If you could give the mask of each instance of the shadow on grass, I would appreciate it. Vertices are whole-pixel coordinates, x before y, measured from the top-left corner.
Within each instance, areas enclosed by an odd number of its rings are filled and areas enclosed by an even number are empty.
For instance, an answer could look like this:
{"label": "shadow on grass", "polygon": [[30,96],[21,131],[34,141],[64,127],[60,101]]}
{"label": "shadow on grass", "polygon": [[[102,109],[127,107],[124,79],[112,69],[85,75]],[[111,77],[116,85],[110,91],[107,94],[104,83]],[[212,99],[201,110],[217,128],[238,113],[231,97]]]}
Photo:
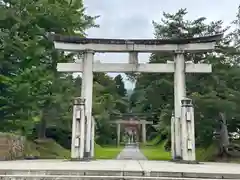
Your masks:
{"label": "shadow on grass", "polygon": [[98,159],[115,159],[120,152],[121,152],[124,147],[125,146],[118,146],[120,147],[114,146],[105,146],[95,145],[95,158]]}
{"label": "shadow on grass", "polygon": [[64,148],[52,139],[42,139],[40,140],[38,139],[34,141],[27,141],[25,145],[25,149],[24,153],[25,159],[70,159],[70,150],[68,150]]}
{"label": "shadow on grass", "polygon": [[166,161],[171,160],[171,152],[169,152],[165,151],[164,144],[165,146],[165,142],[163,142],[157,145],[140,145],[140,149],[141,151],[145,156],[148,160],[162,160]]}

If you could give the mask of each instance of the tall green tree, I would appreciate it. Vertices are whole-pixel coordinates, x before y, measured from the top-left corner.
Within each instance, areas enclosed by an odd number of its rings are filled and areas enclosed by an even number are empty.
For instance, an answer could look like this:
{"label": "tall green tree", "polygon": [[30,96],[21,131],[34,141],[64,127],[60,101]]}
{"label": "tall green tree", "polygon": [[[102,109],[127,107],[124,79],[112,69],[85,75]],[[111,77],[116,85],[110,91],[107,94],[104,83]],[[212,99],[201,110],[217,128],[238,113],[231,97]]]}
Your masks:
{"label": "tall green tree", "polygon": [[126,96],[126,91],[123,80],[122,76],[120,74],[118,75],[114,78],[116,84],[116,88],[119,95],[122,97]]}
{"label": "tall green tree", "polygon": [[[56,68],[57,62],[72,62],[80,55],[76,53],[67,54],[56,50],[49,35],[53,34],[72,35],[84,37],[86,29],[93,27],[97,27],[94,22],[97,17],[93,17],[86,15],[82,1],[71,0],[38,0],[34,1],[26,0],[2,0],[0,6],[0,39],[1,43],[0,62],[0,105],[0,111],[1,119],[0,121],[1,131],[18,131],[23,134],[29,136],[35,136],[32,131],[37,128],[36,137],[41,138],[46,138],[46,128],[55,128],[71,131],[72,109],[72,102],[74,97],[81,96],[81,77],[73,78],[71,74],[57,73]],[[117,93],[115,81],[105,74],[101,73],[94,74],[94,94],[93,111],[98,123],[97,133],[99,136],[100,142],[107,143],[111,141],[112,128],[109,122],[111,113],[119,114],[120,112],[116,106],[117,102],[121,102],[121,98]]]}
{"label": "tall green tree", "polygon": [[4,126],[6,131],[11,130],[16,130],[23,125],[22,129],[34,126],[39,120],[39,137],[44,138],[48,120],[52,119],[49,115],[60,100],[58,93],[63,94],[67,94],[68,100],[65,102],[69,102],[71,92],[62,89],[61,85],[57,86],[60,76],[56,71],[56,66],[57,62],[66,62],[72,60],[71,56],[56,51],[48,35],[53,33],[84,36],[86,29],[95,26],[94,21],[95,17],[86,16],[82,1],[55,0],[51,1],[41,0],[34,1],[26,0],[4,0],[0,2],[0,39],[1,43],[0,62],[1,92],[0,99],[1,109],[0,107],[1,122]]}

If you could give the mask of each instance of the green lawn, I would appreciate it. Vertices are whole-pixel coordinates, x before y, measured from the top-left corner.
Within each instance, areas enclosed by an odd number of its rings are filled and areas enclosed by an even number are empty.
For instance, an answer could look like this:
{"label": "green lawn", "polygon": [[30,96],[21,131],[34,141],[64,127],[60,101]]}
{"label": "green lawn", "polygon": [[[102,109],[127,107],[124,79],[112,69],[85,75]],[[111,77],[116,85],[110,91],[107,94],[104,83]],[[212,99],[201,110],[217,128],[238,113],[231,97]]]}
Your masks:
{"label": "green lawn", "polygon": [[51,139],[46,139],[42,140],[35,140],[34,142],[32,141],[27,141],[25,145],[25,157],[37,157],[41,159],[70,159],[70,150],[68,150],[64,148]]}
{"label": "green lawn", "polygon": [[96,144],[95,147],[95,158],[98,159],[115,159],[119,153],[120,153],[123,148],[123,146],[115,147],[117,146],[113,147],[115,146],[110,146],[102,147]]}
{"label": "green lawn", "polygon": [[140,148],[141,152],[145,155],[148,160],[170,160],[171,158],[171,152],[166,152],[164,149],[164,143],[162,143],[158,145],[144,146],[145,145],[140,146]]}
{"label": "green lawn", "polygon": [[[25,155],[29,157],[30,156],[36,156],[42,159],[70,159],[70,150],[65,149],[55,142],[55,141],[51,139],[48,139],[44,140],[39,140],[36,142],[28,142],[26,145]],[[123,148],[123,146],[115,147],[117,146],[110,146],[102,147],[99,145],[95,144],[95,159],[113,159],[117,157],[117,156]]]}
{"label": "green lawn", "polygon": [[[163,142],[158,145],[151,145],[153,144],[149,142],[147,145],[141,145],[140,148],[141,152],[146,156],[148,160],[171,160],[171,152],[166,152],[164,148],[164,146],[165,142]],[[202,162],[209,161],[213,161],[214,159],[213,155],[216,150],[214,145],[213,145],[206,148],[197,148],[196,151],[196,158],[197,160]]]}
{"label": "green lawn", "polygon": [[[146,156],[148,160],[171,160],[171,152],[166,152],[164,148],[164,146],[165,142],[163,142],[158,145],[151,145],[143,146],[145,145],[140,146],[140,149],[142,153]],[[203,148],[197,148],[196,151],[196,157],[198,161],[207,161],[212,160],[212,155],[214,150],[214,146],[210,146],[210,147],[205,149]]]}

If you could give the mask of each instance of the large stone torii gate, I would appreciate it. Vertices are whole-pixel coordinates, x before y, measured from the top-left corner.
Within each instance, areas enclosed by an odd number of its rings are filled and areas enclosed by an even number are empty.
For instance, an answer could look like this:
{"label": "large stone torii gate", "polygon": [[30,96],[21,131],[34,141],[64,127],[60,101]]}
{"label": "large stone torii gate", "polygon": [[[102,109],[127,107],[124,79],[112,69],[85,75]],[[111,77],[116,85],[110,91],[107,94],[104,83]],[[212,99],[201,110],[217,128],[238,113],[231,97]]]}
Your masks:
{"label": "large stone torii gate", "polygon": [[[92,102],[93,80],[93,72],[135,72],[158,73],[174,73],[174,120],[171,126],[173,127],[174,131],[172,140],[174,140],[172,151],[172,158],[175,159],[179,157],[185,160],[189,159],[182,154],[183,149],[182,145],[183,141],[182,137],[188,137],[193,140],[195,139],[194,134],[187,131],[181,133],[181,124],[180,120],[181,114],[181,100],[186,97],[185,77],[185,73],[209,73],[213,70],[210,64],[195,64],[185,62],[184,55],[186,53],[203,52],[211,51],[215,49],[216,42],[220,40],[223,34],[217,34],[217,35],[193,38],[177,39],[158,39],[150,40],[138,39],[136,40],[132,39],[128,40],[120,39],[98,39],[74,37],[55,35],[53,37],[55,48],[64,51],[69,51],[84,52],[84,57],[82,62],[68,63],[58,63],[57,70],[61,72],[82,72],[82,84],[81,97],[85,99],[85,110],[80,112],[86,114],[86,119],[84,114],[79,121],[86,121],[86,126],[82,123],[78,123],[77,129],[74,122],[73,121],[71,157],[74,159],[79,159],[90,158],[93,151],[93,142],[91,146],[92,122]],[[173,53],[174,63],[138,64],[138,53],[148,53],[161,52],[166,52]],[[117,63],[94,63],[94,52],[122,52],[129,53],[129,64]],[[193,155],[191,160],[195,160],[195,144],[190,145],[192,150]],[[80,139],[80,144],[75,142]],[[81,133],[81,137],[77,135]],[[75,119],[72,120],[79,122]],[[191,119],[187,121],[191,122]]]}

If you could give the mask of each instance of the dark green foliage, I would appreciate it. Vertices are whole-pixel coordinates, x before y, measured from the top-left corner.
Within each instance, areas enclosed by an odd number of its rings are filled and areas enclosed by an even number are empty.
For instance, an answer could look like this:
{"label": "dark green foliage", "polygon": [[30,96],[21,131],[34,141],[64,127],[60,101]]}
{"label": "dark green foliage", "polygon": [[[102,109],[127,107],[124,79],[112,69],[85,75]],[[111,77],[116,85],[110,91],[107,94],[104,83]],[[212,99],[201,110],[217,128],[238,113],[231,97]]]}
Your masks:
{"label": "dark green foliage", "polygon": [[[0,131],[13,132],[17,132],[30,137],[44,138],[50,136],[56,140],[65,147],[69,146],[63,142],[65,138],[61,137],[63,132],[67,132],[68,136],[71,131],[72,109],[72,101],[74,97],[81,95],[81,77],[73,78],[71,74],[57,73],[56,68],[57,62],[71,62],[80,54],[65,54],[54,49],[52,41],[47,36],[52,33],[74,35],[83,37],[87,28],[98,27],[93,21],[98,17],[91,17],[86,15],[83,4],[81,0],[4,0],[0,2],[0,118]],[[110,134],[114,131],[108,122],[109,120],[109,114],[113,112],[118,113],[120,112],[115,105],[120,102],[122,98],[117,91],[115,81],[104,74],[96,74],[94,78],[94,102],[93,109],[97,122],[104,125],[98,126],[98,131],[98,139],[102,136],[111,138]],[[55,131],[49,130],[54,127]]]}
{"label": "dark green foliage", "polygon": [[[219,118],[219,113],[223,112],[226,113],[228,126],[230,132],[237,132],[240,127],[240,108],[239,110],[240,104],[239,98],[240,92],[240,83],[239,51],[236,47],[240,42],[239,40],[240,34],[239,26],[237,26],[234,31],[229,34],[225,33],[225,37],[219,44],[218,53],[206,53],[186,54],[186,61],[192,60],[195,63],[204,62],[213,64],[213,73],[209,74],[187,74],[187,95],[193,99],[195,110],[196,138],[197,145],[208,145],[212,143],[213,139],[213,133],[217,125],[217,121]],[[142,74],[137,77],[136,87],[131,98],[131,108],[136,112],[149,112],[158,114],[156,115],[152,115],[152,120],[158,123],[157,132],[162,135],[167,135],[170,139],[170,120],[174,105],[173,92],[173,74]],[[206,23],[206,18],[202,17],[191,21],[184,19],[187,13],[186,9],[180,9],[177,13],[173,14],[164,13],[164,17],[161,22],[153,22],[156,38],[194,37],[226,32],[227,28],[224,28],[221,21]],[[150,63],[164,63],[168,60],[173,60],[172,54],[166,54],[161,53],[157,54],[151,54]],[[234,23],[239,25],[239,11],[236,22]]]}

